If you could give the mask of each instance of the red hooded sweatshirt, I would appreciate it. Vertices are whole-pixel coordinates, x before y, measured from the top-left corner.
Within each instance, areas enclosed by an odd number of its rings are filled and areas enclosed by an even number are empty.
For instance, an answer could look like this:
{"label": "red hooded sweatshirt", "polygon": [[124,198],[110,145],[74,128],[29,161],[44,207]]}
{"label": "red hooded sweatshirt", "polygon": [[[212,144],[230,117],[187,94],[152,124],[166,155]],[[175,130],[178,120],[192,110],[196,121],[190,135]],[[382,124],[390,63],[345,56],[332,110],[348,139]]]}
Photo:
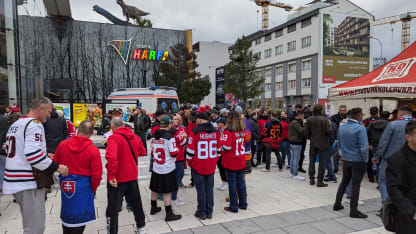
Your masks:
{"label": "red hooded sweatshirt", "polygon": [[183,161],[185,158],[185,148],[187,141],[187,139],[186,128],[182,126],[175,126],[176,131],[174,134],[174,136],[179,153],[178,154],[176,157],[176,162],[181,161]]}
{"label": "red hooded sweatshirt", "polygon": [[101,156],[98,148],[94,146],[91,140],[85,137],[79,136],[74,136],[69,139],[61,142],[57,148],[53,159],[55,163],[66,165],[69,169],[69,174],[81,175],[86,176],[91,176],[91,184],[93,192],[95,192],[99,185],[102,177],[102,165]]}
{"label": "red hooded sweatshirt", "polygon": [[[128,127],[121,127],[116,129],[113,133],[108,139],[105,157],[107,161],[106,167],[107,169],[107,182],[115,178],[118,183],[132,181],[137,180],[138,174],[138,166],[136,162],[138,161],[138,157],[142,157],[146,155],[146,151],[139,137],[133,133],[133,131]],[[133,150],[135,155],[136,161],[134,160],[130,147],[130,145]],[[124,136],[127,138],[129,142],[123,137]]]}

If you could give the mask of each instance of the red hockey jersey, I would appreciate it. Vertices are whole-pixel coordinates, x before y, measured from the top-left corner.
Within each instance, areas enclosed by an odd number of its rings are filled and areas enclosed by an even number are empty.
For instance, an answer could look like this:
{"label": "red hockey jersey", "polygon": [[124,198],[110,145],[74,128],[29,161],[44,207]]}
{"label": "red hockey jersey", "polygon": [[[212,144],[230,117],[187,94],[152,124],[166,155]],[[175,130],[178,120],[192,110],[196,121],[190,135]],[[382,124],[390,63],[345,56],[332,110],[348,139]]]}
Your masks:
{"label": "red hockey jersey", "polygon": [[221,149],[219,144],[220,140],[220,133],[209,123],[205,123],[203,124],[199,124],[191,133],[188,140],[187,151],[187,155],[188,163],[198,174],[205,175],[210,175],[214,173],[216,168],[216,164],[219,158],[220,149]]}
{"label": "red hockey jersey", "polygon": [[187,139],[186,128],[182,126],[177,126],[175,127],[176,131],[174,134],[174,136],[178,150],[178,154],[176,157],[176,161],[183,161],[185,158],[185,148],[187,141]]}
{"label": "red hockey jersey", "polygon": [[235,171],[241,170],[245,168],[246,164],[245,154],[246,152],[245,147],[246,139],[250,140],[245,136],[250,134],[247,130],[243,131],[233,131],[229,129],[225,129],[222,135],[220,143],[222,147],[222,165],[227,169]]}

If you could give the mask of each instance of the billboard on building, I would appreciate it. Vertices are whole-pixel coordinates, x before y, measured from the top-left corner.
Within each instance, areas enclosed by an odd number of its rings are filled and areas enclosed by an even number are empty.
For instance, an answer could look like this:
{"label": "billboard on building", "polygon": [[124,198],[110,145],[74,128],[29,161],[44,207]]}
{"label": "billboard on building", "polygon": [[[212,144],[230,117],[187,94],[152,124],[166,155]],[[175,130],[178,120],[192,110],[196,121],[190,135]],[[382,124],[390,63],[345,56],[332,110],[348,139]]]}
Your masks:
{"label": "billboard on building", "polygon": [[223,86],[225,82],[224,79],[225,68],[224,67],[220,67],[216,69],[215,78],[216,76],[216,105],[219,106],[224,106],[225,102],[225,94],[223,90]]}
{"label": "billboard on building", "polygon": [[370,24],[369,19],[353,17],[343,14],[330,13],[330,14],[323,14],[323,72],[322,83],[335,83],[338,81],[348,81],[361,76],[369,72],[369,46]]}
{"label": "billboard on building", "polygon": [[89,120],[93,122],[94,127],[99,127],[101,126],[102,118],[102,108],[97,104],[73,103],[73,122],[76,128],[77,127],[78,127],[82,121],[87,120]]}

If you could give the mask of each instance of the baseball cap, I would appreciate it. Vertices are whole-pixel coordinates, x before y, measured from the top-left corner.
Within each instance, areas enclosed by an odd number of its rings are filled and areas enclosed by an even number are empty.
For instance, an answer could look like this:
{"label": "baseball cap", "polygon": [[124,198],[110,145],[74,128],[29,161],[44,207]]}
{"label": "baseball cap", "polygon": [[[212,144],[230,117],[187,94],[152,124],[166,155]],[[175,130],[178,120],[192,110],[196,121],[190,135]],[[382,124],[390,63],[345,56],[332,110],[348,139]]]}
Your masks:
{"label": "baseball cap", "polygon": [[229,110],[225,108],[223,108],[220,110],[220,114],[229,113]]}
{"label": "baseball cap", "polygon": [[163,127],[167,127],[172,121],[173,120],[169,117],[171,116],[166,115],[164,116],[160,119],[160,126]]}
{"label": "baseball cap", "polygon": [[226,119],[222,117],[221,117],[217,119],[216,122],[217,123],[221,123],[226,124]]}
{"label": "baseball cap", "polygon": [[198,106],[197,105],[193,105],[192,108],[193,110],[197,110],[198,108]]}
{"label": "baseball cap", "polygon": [[123,113],[122,109],[120,108],[114,108],[113,110],[113,114],[115,112]]}
{"label": "baseball cap", "polygon": [[209,112],[212,113],[218,114],[218,111],[215,109],[213,109]]}
{"label": "baseball cap", "polygon": [[207,113],[205,112],[198,112],[196,117],[197,119],[200,118],[198,119],[208,120],[208,118],[209,118]]}
{"label": "baseball cap", "polygon": [[374,106],[370,108],[370,114],[372,114],[373,115],[378,113],[378,107]]}
{"label": "baseball cap", "polygon": [[200,106],[197,111],[197,112],[201,113],[204,112],[205,113],[206,112],[206,108],[202,106]]}
{"label": "baseball cap", "polygon": [[238,106],[236,106],[234,110],[234,111],[239,113],[243,113],[243,111],[242,107]]}

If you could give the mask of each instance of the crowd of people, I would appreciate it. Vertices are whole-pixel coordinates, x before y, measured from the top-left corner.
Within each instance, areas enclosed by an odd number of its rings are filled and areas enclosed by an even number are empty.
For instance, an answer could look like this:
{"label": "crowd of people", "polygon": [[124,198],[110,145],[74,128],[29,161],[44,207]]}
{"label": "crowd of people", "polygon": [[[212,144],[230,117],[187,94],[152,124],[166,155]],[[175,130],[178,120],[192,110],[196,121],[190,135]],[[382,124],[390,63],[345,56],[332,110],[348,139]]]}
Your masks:
{"label": "crowd of people", "polygon": [[[272,169],[272,152],[275,156],[279,173],[287,169],[294,181],[304,181],[308,175],[310,185],[325,188],[328,182],[337,183],[337,174],[342,163],[342,179],[336,195],[333,210],[338,211],[344,208],[345,201],[349,201],[351,218],[367,218],[366,214],[358,210],[361,183],[366,172],[370,182],[377,182],[383,205],[389,198],[398,209],[393,215],[396,219],[396,233],[410,233],[416,229],[416,148],[416,123],[413,119],[411,107],[402,106],[392,113],[385,111],[380,112],[377,106],[370,108],[370,118],[363,119],[363,110],[358,107],[348,109],[344,104],[340,106],[337,115],[326,116],[324,108],[321,104],[289,106],[288,110],[278,111],[261,108],[255,109],[230,106],[222,108],[184,104],[177,113],[168,113],[158,109],[151,120],[144,109],[138,108],[133,111],[129,119],[133,127],[123,122],[123,112],[118,108],[108,111],[103,120],[102,129],[105,139],[105,152],[107,175],[107,233],[118,233],[118,214],[122,208],[123,198],[127,203],[127,208],[133,211],[136,224],[135,233],[145,233],[145,219],[138,181],[138,158],[150,155],[150,178],[151,202],[150,216],[162,212],[162,207],[158,206],[158,200],[162,200],[165,211],[165,221],[170,222],[183,218],[171,207],[186,205],[178,193],[180,187],[195,188],[197,205],[194,216],[202,220],[213,218],[215,172],[218,167],[221,182],[217,189],[228,192],[226,199],[229,203],[223,210],[234,213],[248,208],[247,197],[246,176],[255,168],[265,164],[261,171],[268,174]],[[95,220],[94,198],[102,177],[102,164],[100,152],[89,138],[95,133],[92,121],[84,120],[76,132],[71,122],[64,119],[60,111],[55,110],[49,99],[42,97],[33,100],[27,115],[23,116],[17,110],[7,115],[0,108],[0,128],[2,148],[0,159],[0,186],[4,194],[12,194],[20,207],[25,233],[43,233],[45,222],[45,203],[47,190],[54,182],[53,174],[59,174],[61,193],[61,216],[63,233],[83,233],[87,224]],[[307,171],[303,168],[306,147],[309,140],[309,166]],[[189,166],[191,170],[191,181],[186,186],[183,181],[184,172]],[[316,161],[319,169],[316,174]]]}

